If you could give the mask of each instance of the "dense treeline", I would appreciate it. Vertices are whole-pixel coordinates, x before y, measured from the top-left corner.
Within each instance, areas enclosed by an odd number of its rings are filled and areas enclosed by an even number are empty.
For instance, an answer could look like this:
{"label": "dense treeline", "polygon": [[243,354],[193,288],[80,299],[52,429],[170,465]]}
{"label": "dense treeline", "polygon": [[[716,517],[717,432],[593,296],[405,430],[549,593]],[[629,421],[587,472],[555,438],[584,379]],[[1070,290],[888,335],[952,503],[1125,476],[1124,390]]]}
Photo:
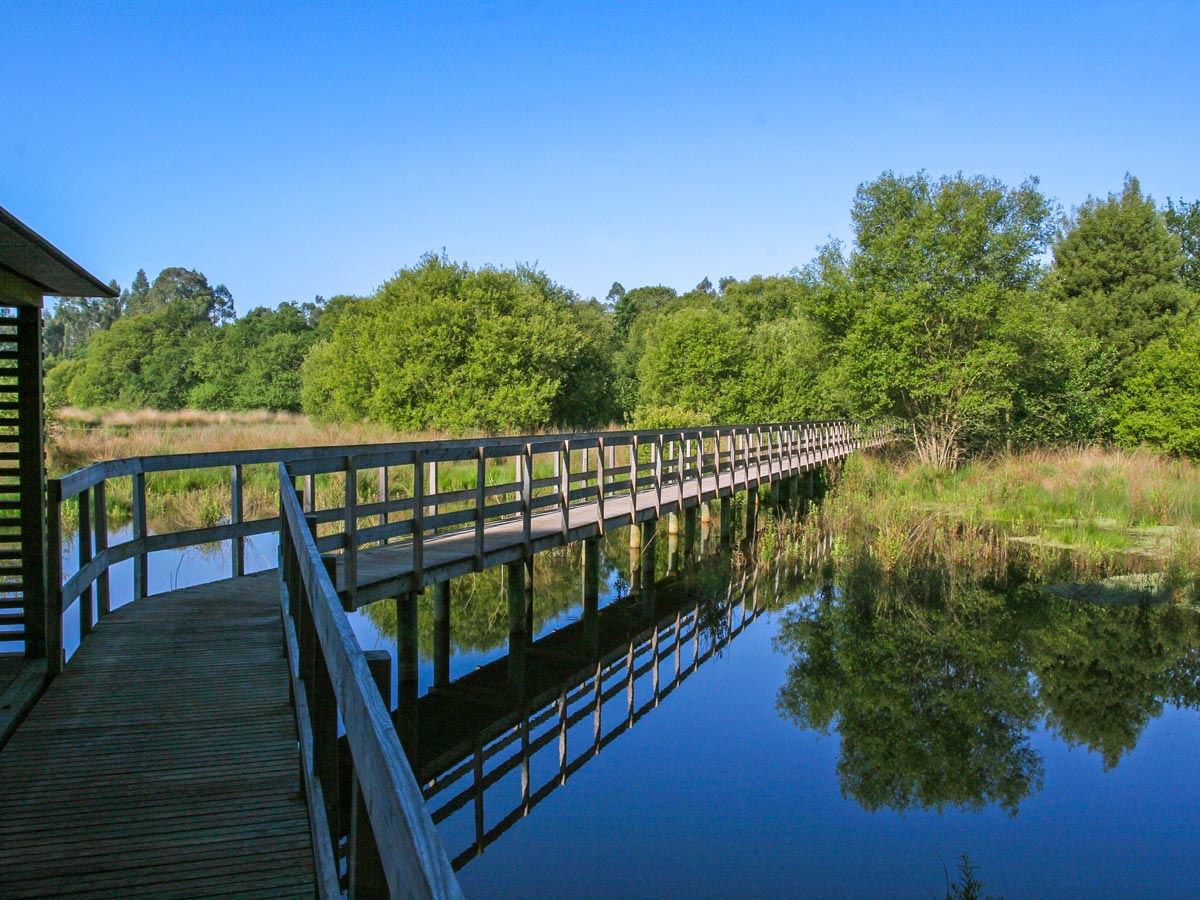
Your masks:
{"label": "dense treeline", "polygon": [[395,428],[497,431],[599,425],[620,421],[644,427],[837,416],[896,416],[908,423],[918,454],[933,465],[953,466],[963,454],[999,446],[1095,442],[1148,443],[1176,453],[1200,455],[1200,202],[1169,201],[1160,209],[1128,175],[1120,192],[1089,200],[1064,217],[1032,179],[1014,188],[984,177],[885,174],[859,187],[852,206],[853,243],[823,246],[813,261],[787,275],[701,282],[686,294],[661,285],[627,289],[615,282],[604,302],[585,300],[530,267],[476,269],[430,254],[382,285],[374,295],[260,308],[236,319],[230,291],[190,269],[165,269],[151,284],[142,271],[116,301],[61,300],[46,328],[51,399],[82,406],[302,410],[322,420],[379,422]]}

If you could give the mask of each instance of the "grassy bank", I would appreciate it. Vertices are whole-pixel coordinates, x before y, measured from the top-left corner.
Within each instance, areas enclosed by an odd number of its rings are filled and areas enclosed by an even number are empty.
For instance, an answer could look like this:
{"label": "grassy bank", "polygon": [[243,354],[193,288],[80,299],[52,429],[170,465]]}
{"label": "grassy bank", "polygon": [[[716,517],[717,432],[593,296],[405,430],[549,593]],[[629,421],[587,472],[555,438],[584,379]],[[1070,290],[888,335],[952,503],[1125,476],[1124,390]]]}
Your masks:
{"label": "grassy bank", "polygon": [[1088,448],[1028,453],[972,462],[954,472],[937,472],[905,456],[861,455],[849,460],[827,502],[812,512],[813,524],[837,535],[844,563],[907,593],[926,593],[939,585],[952,593],[956,579],[1004,581],[1018,576],[1068,585],[1110,579],[1105,599],[1144,595],[1146,591],[1194,601],[1200,555],[1200,466],[1150,453]]}

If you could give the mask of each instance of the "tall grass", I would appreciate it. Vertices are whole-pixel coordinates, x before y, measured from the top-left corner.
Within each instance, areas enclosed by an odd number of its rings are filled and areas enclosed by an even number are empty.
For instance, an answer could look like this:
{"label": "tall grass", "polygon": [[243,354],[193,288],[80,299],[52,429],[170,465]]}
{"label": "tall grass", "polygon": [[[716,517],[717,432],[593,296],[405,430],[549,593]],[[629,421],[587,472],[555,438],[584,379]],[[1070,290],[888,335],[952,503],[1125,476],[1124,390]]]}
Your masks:
{"label": "tall grass", "polygon": [[1025,581],[1086,583],[1116,576],[1153,573],[1177,600],[1196,600],[1200,570],[1200,466],[1143,452],[1087,449],[1022,454],[973,462],[955,472],[938,472],[907,457],[859,454],[849,459],[830,495],[801,522],[783,523],[779,539],[784,548],[801,548],[821,534],[835,535],[834,560],[855,587],[876,596],[881,604],[933,598],[951,599],[966,584],[1006,585]]}

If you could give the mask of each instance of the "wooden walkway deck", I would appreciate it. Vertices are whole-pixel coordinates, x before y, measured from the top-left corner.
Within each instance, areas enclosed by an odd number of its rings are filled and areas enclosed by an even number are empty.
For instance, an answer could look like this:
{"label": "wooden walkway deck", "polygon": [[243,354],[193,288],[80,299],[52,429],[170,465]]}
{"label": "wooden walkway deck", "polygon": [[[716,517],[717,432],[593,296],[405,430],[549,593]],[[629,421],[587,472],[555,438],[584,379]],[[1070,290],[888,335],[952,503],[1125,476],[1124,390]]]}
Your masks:
{"label": "wooden walkway deck", "polygon": [[196,897],[313,898],[314,890],[312,851],[282,637],[276,572],[272,571],[148,597],[120,608],[102,621],[0,753],[0,898]]}

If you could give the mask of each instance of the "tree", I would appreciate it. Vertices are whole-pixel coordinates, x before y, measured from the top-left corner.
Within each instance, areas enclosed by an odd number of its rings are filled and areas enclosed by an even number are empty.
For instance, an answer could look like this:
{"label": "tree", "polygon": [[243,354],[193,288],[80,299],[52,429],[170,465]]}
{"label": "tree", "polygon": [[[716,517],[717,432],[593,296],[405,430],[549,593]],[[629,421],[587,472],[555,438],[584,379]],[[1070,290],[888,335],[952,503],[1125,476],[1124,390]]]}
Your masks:
{"label": "tree", "polygon": [[485,268],[475,270],[431,254],[385,283],[371,299],[349,303],[339,314],[331,338],[314,346],[302,369],[304,410],[322,419],[371,419],[401,430],[533,430],[551,425],[563,411],[581,412],[585,405],[571,402],[571,386],[582,384],[579,362],[604,335],[596,327],[594,310],[540,272],[522,267],[512,270]]}
{"label": "tree", "polygon": [[1200,201],[1196,200],[1189,202],[1180,201],[1177,203],[1168,197],[1167,207],[1163,212],[1164,221],[1169,231],[1179,238],[1182,252],[1185,259],[1179,270],[1179,277],[1186,288],[1194,294],[1200,293]]}
{"label": "tree", "polygon": [[1126,381],[1114,404],[1116,439],[1129,447],[1145,444],[1173,453],[1200,457],[1200,323],[1192,324],[1150,344],[1134,361],[1132,374]]}
{"label": "tree", "polygon": [[741,391],[741,381],[749,350],[747,335],[732,317],[714,308],[683,307],[661,317],[647,337],[644,353],[638,363],[638,403],[634,421],[641,427],[664,427],[739,421],[744,419]]}
{"label": "tree", "polygon": [[57,300],[52,314],[45,324],[43,337],[46,356],[56,359],[74,357],[81,353],[88,339],[92,334],[110,327],[125,311],[124,297],[116,282],[112,281],[109,286],[117,293],[116,297],[91,298],[79,297],[62,297]]}
{"label": "tree", "polygon": [[[173,267],[162,270],[150,287],[143,293],[135,278],[136,291],[132,286],[129,296],[127,312],[132,315],[156,312],[168,306],[177,311],[181,316],[190,317],[195,321],[206,320],[215,324],[233,319],[235,315],[234,301],[229,291],[223,284],[212,287],[205,276],[196,270]],[[145,280],[143,271],[139,270],[142,284]]]}
{"label": "tree", "polygon": [[224,327],[211,329],[195,349],[193,362],[198,382],[189,392],[188,405],[204,409],[235,410],[267,409],[298,412],[301,408],[301,390],[300,369],[307,351],[317,338],[315,323],[305,310],[294,304],[284,303],[275,310],[259,307]]}
{"label": "tree", "polygon": [[1179,239],[1170,229],[1151,198],[1142,194],[1137,178],[1127,175],[1121,193],[1101,199],[1089,198],[1064,225],[1053,246],[1053,267],[1046,286],[1050,298],[1060,304],[1065,317],[1081,335],[1096,339],[1117,352],[1118,364],[1114,371],[1114,385],[1127,375],[1135,353],[1173,327],[1180,317],[1189,314],[1194,302],[1179,279],[1185,261]]}
{"label": "tree", "polygon": [[924,172],[906,178],[887,171],[877,181],[859,187],[852,212],[856,245],[847,261],[837,247],[825,249],[820,266],[833,272],[835,289],[813,299],[815,316],[831,334],[845,333],[839,352],[839,377],[850,412],[860,416],[893,415],[908,421],[919,458],[937,467],[952,467],[961,455],[966,432],[1001,422],[1010,409],[1021,362],[1019,348],[1023,318],[1019,313],[1039,275],[1038,256],[1048,241],[1050,207],[1032,179],[1013,190],[992,179],[958,175],[933,181]]}

